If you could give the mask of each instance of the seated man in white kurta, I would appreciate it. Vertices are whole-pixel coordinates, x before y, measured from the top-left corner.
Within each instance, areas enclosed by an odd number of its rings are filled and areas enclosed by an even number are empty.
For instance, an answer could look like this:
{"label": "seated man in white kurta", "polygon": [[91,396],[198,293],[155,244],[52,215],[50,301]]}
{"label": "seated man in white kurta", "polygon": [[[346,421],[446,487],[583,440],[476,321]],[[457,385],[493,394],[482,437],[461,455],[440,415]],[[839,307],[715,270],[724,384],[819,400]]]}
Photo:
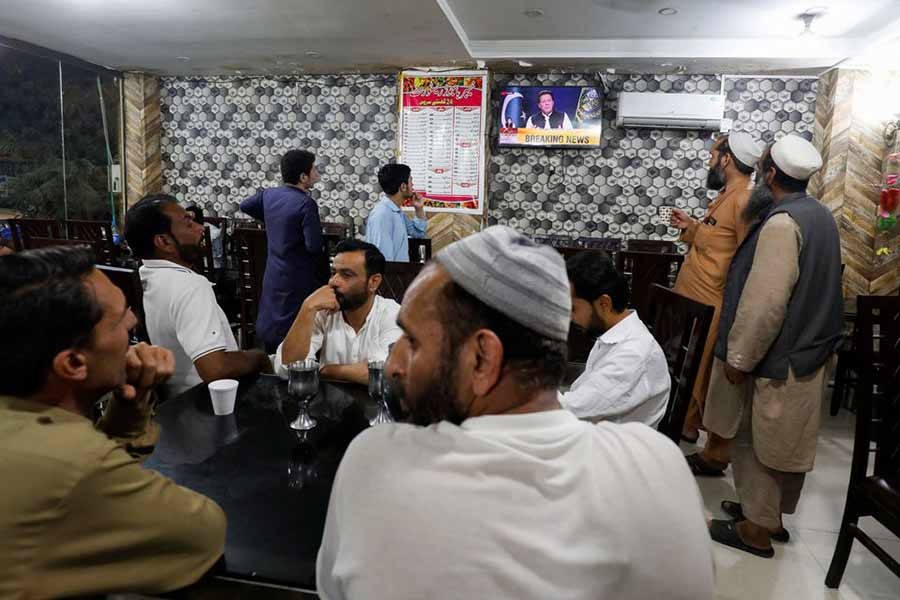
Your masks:
{"label": "seated man in white kurta", "polygon": [[628,283],[624,276],[616,271],[609,256],[604,251],[583,251],[566,262],[573,304],[572,321],[586,329],[602,332],[590,352],[584,373],[574,382],[569,391],[560,394],[560,404],[580,418],[593,421],[640,422],[656,429],[665,414],[671,383],[665,356],[658,343],[640,319],[636,311],[627,309]]}
{"label": "seated man in white kurta", "polygon": [[387,358],[389,346],[401,336],[402,332],[396,321],[400,306],[393,300],[376,295],[383,277],[386,262],[383,254],[374,245],[356,240],[345,240],[337,246],[334,261],[334,273],[328,284],[317,290],[304,301],[285,339],[278,348],[273,363],[277,374],[286,378],[288,373],[287,365],[291,362],[319,356],[321,377],[363,384],[368,382],[368,361],[383,361]]}

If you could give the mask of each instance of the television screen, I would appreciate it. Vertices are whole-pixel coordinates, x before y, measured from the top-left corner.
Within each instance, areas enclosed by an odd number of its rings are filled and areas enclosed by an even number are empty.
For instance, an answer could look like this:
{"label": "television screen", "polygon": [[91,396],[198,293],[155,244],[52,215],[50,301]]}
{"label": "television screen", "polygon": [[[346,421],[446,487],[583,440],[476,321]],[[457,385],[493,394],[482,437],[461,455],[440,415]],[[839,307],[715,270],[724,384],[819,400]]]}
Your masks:
{"label": "television screen", "polygon": [[499,146],[540,146],[595,147],[600,145],[603,96],[601,87],[551,86],[508,86],[500,89],[500,129]]}

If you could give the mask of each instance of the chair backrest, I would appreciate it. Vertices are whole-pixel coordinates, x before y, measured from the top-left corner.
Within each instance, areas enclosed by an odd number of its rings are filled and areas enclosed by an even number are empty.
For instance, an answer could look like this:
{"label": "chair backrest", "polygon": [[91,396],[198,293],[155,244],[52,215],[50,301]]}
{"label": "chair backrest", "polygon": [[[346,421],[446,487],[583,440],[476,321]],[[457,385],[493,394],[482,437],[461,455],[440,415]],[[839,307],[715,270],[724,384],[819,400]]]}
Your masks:
{"label": "chair backrest", "polygon": [[326,254],[329,256],[334,256],[337,244],[341,241],[350,237],[350,226],[344,223],[336,222],[322,222],[321,225]]}
{"label": "chair backrest", "polygon": [[900,296],[858,296],[855,335],[856,362],[859,366],[859,383],[857,393],[857,419],[850,479],[851,486],[867,476],[870,441],[875,441],[875,453],[874,476],[900,475]]}
{"label": "chair backrest", "polygon": [[145,314],[142,300],[143,296],[143,289],[138,270],[134,269],[98,264],[97,269],[104,273],[123,293],[131,309],[140,321],[133,334],[133,341],[139,341],[150,342],[146,331]]}
{"label": "chair backrest", "polygon": [[631,251],[666,253],[676,253],[676,247],[674,241],[658,240],[627,240],[627,249]]}
{"label": "chair backrest", "polygon": [[99,221],[77,220],[68,219],[62,222],[68,233],[68,239],[91,241],[96,243],[97,261],[103,264],[112,265],[116,256],[116,249],[113,237],[113,230],[110,222]]}
{"label": "chair backrest", "polygon": [[267,235],[265,230],[255,229],[235,228],[232,234],[232,239],[234,246],[238,272],[238,292],[240,304],[242,348],[247,349],[255,347],[255,324],[265,271],[267,255]]}
{"label": "chair backrest", "polygon": [[622,239],[618,238],[601,238],[581,237],[575,240],[574,246],[585,249],[596,249],[603,250],[610,254],[617,253],[621,250],[622,243]]}
{"label": "chair backrest", "polygon": [[424,263],[431,259],[432,253],[431,238],[408,238],[408,248],[409,258],[411,262],[415,262]]}
{"label": "chair backrest", "polygon": [[89,247],[95,254],[95,261],[97,252],[96,242],[90,242],[82,240],[75,240],[60,238],[52,238],[33,236],[29,236],[27,248],[30,250],[56,246],[78,246]]}
{"label": "chair backrest", "polygon": [[383,297],[392,299],[399,303],[401,303],[406,290],[422,269],[424,263],[412,262],[386,262],[386,270],[381,284],[377,293]]}
{"label": "chair backrest", "polygon": [[196,265],[198,271],[208,279],[212,281],[214,279],[215,271],[213,252],[213,244],[210,229],[204,226],[203,231],[203,238],[204,242],[201,248],[200,264]]}
{"label": "chair backrest", "polygon": [[681,254],[650,252],[643,252],[627,250],[618,253],[616,258],[617,270],[628,278],[631,295],[631,306],[637,310],[639,315],[644,315],[649,307],[649,297],[650,287],[655,284],[670,288],[673,284],[684,258]]}
{"label": "chair backrest", "polygon": [[28,240],[32,237],[37,237],[59,239],[63,237],[61,233],[60,223],[54,219],[42,219],[19,218],[15,219],[9,219],[7,222],[11,230],[13,242],[17,251],[29,249]]}
{"label": "chair backrest", "polygon": [[671,387],[665,415],[657,429],[677,444],[679,442],[714,311],[714,307],[702,304],[658,284],[653,284],[649,290],[648,312],[644,320],[665,354],[671,380]]}

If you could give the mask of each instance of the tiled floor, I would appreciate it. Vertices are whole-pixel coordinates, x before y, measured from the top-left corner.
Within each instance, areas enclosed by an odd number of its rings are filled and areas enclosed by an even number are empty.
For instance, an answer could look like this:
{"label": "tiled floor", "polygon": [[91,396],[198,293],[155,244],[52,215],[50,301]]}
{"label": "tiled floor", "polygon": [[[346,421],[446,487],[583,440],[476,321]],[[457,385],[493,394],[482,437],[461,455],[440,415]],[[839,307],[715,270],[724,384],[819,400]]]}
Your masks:
{"label": "tiled floor", "polygon": [[[791,541],[785,545],[775,545],[775,559],[763,559],[714,543],[717,598],[721,600],[822,600],[875,600],[900,599],[900,581],[865,548],[856,541],[839,590],[830,590],[823,583],[833,554],[844,506],[852,454],[854,415],[846,411],[833,418],[826,411],[819,442],[815,469],[807,476],[801,500],[796,513],[785,518],[785,525],[791,533]],[[697,478],[709,514],[713,518],[728,518],[720,509],[720,501],[727,499],[736,499],[730,468],[723,479]],[[870,519],[860,520],[860,526],[895,558],[900,558],[900,541],[887,530]],[[681,444],[686,453],[694,451],[693,445]]]}

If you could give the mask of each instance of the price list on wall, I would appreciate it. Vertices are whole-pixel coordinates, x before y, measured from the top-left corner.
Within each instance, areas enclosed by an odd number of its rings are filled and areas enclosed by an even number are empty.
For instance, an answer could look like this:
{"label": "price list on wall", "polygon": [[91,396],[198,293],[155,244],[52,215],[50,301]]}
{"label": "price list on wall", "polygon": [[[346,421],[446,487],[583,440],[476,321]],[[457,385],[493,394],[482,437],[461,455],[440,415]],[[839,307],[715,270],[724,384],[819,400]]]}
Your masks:
{"label": "price list on wall", "polygon": [[484,158],[487,96],[487,74],[482,71],[460,71],[436,73],[406,71],[401,74],[400,153],[399,161],[411,167],[414,190],[429,200],[426,205],[432,211],[482,214],[485,202],[485,162]]}

